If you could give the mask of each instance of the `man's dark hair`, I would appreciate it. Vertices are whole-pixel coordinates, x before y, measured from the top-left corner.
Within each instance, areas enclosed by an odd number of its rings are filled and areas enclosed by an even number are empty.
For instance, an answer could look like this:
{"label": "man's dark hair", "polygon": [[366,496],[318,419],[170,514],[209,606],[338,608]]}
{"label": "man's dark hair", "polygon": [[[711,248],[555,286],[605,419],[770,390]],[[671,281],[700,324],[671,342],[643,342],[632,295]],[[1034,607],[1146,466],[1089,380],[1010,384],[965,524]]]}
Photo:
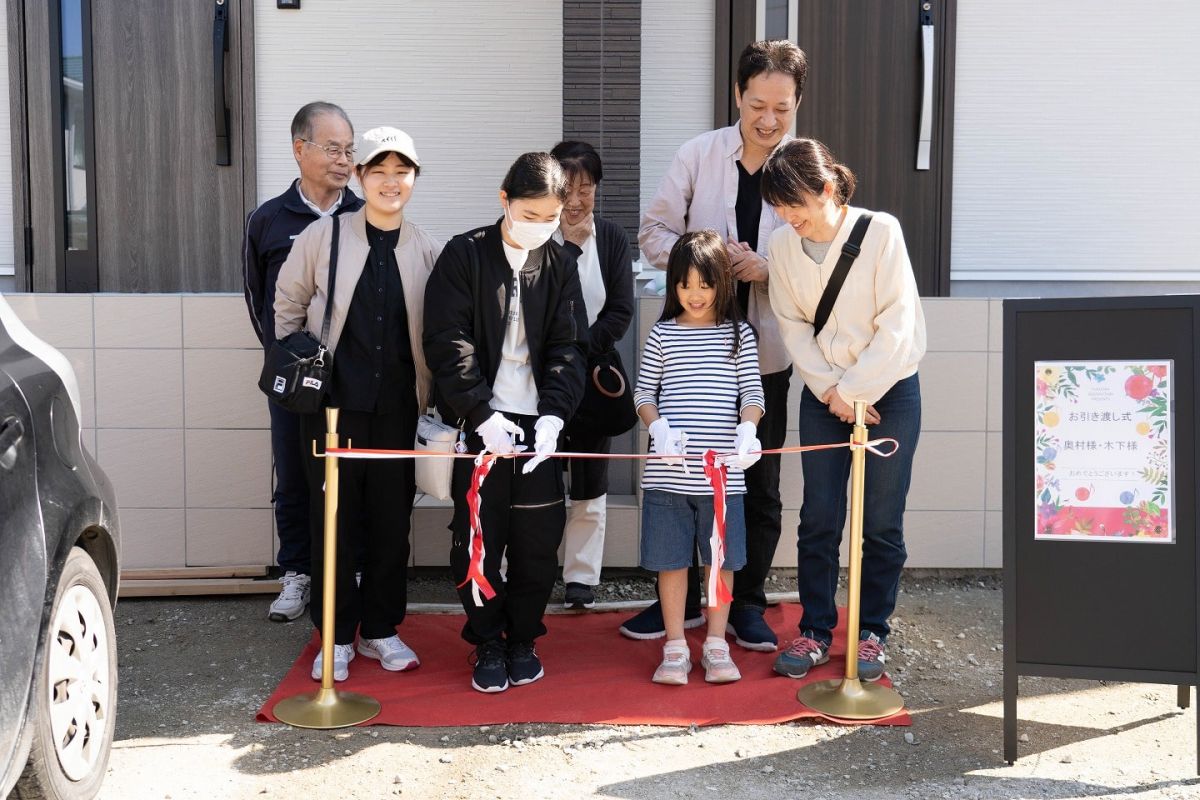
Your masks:
{"label": "man's dark hair", "polygon": [[745,93],[749,80],[760,74],[776,72],[791,75],[795,81],[797,101],[801,96],[806,82],[808,66],[806,55],[797,45],[788,40],[765,40],[751,43],[742,52],[738,60],[737,75],[737,86],[740,93]]}
{"label": "man's dark hair", "polygon": [[344,120],[350,128],[353,135],[353,126],[346,112],[336,104],[324,101],[315,101],[307,104],[299,109],[293,118],[290,129],[292,141],[299,139],[311,140],[313,135],[313,124],[316,118],[325,114],[330,114],[338,116]]}
{"label": "man's dark hair", "polygon": [[580,175],[588,175],[594,184],[599,184],[603,175],[601,159],[595,149],[586,142],[569,140],[560,142],[551,149],[550,154],[560,163],[570,179]]}

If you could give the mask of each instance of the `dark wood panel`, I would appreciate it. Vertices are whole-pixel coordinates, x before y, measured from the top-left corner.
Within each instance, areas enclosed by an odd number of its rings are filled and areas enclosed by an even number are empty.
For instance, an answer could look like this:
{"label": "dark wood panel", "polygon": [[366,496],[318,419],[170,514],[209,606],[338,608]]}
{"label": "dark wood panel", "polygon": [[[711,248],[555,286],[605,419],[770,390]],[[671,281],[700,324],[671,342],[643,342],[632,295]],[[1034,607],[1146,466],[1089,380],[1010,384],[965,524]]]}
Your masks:
{"label": "dark wood panel", "polygon": [[25,3],[26,59],[26,112],[30,134],[28,138],[28,172],[33,259],[32,284],[27,290],[39,292],[55,292],[59,290],[62,258],[57,252],[55,230],[61,223],[55,207],[55,183],[53,166],[56,153],[54,144],[52,103],[60,97],[59,90],[52,76],[58,74],[51,63],[50,47],[45,46],[49,35],[49,3]]}
{"label": "dark wood panel", "polygon": [[232,166],[214,164],[212,35],[214,4],[211,0],[192,0],[164,3],[153,0],[127,0],[118,11],[93,14],[93,31],[97,208],[100,284],[101,291],[235,291],[240,285],[238,256],[245,205],[242,150],[242,4],[230,0],[230,48],[226,63],[226,87],[231,114]]}
{"label": "dark wood panel", "polygon": [[948,98],[948,107],[935,102],[933,151],[930,171],[916,171],[915,164],[922,85],[922,54],[917,2],[879,2],[875,0],[843,0],[837,3],[799,0],[798,40],[810,59],[810,74],[797,118],[797,133],[824,141],[860,178],[854,204],[893,213],[901,222],[922,294],[948,294],[949,202],[950,147],[946,111],[952,112],[953,76],[946,71],[947,42],[952,42],[953,2],[935,1],[936,97]]}
{"label": "dark wood panel", "polygon": [[26,131],[27,127],[24,93],[26,82],[24,35],[25,17],[22,0],[6,0],[8,61],[11,161],[15,287],[17,291],[28,291],[32,281],[27,268],[27,254],[24,231],[29,222],[28,216],[29,186],[26,174],[28,167]]}

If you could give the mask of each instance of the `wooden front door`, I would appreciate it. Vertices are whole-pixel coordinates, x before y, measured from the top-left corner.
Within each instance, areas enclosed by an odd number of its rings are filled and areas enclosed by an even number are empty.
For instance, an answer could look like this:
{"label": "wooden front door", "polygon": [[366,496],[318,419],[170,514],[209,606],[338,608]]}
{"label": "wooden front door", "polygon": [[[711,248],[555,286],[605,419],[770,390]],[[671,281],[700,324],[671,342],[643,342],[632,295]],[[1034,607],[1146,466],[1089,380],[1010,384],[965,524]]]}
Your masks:
{"label": "wooden front door", "polygon": [[31,253],[25,252],[29,289],[46,291],[163,292],[237,291],[241,285],[239,256],[244,219],[254,202],[252,11],[250,0],[131,0],[115,5],[95,0],[54,0],[25,6],[25,41],[29,103],[28,200]]}
{"label": "wooden front door", "polygon": [[[852,205],[889,212],[900,220],[922,296],[949,295],[952,152],[954,33],[957,0],[769,0],[761,4],[724,1],[729,22],[722,27],[722,2],[718,0],[717,69],[729,71],[726,86],[733,86],[739,50],[754,38],[793,38],[809,58],[809,75],[796,120],[796,135],[822,140],[859,178]],[[731,88],[723,96],[718,85],[717,109],[729,109]],[[756,5],[763,13],[754,17]]]}

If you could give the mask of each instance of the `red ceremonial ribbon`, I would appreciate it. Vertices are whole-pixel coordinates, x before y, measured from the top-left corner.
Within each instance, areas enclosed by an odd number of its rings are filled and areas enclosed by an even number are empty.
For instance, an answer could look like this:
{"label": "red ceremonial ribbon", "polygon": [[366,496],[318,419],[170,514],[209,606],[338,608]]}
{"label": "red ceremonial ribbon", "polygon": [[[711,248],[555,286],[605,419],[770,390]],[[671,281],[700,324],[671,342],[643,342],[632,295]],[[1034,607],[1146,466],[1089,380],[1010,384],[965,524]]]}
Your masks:
{"label": "red ceremonial ribbon", "polygon": [[482,606],[485,598],[489,601],[496,596],[496,592],[485,576],[483,567],[485,551],[480,513],[480,490],[484,481],[496,460],[496,455],[481,455],[476,458],[466,498],[469,512],[470,525],[468,547],[469,566],[466,578],[456,588],[461,588],[471,582],[472,594],[476,606]]}
{"label": "red ceremonial ribbon", "polygon": [[722,462],[718,463],[716,450],[708,449],[704,455],[704,473],[708,479],[713,492],[713,523],[710,539],[710,548],[711,562],[706,591],[708,608],[717,608],[732,601],[732,594],[721,575],[721,568],[725,560],[727,466]]}

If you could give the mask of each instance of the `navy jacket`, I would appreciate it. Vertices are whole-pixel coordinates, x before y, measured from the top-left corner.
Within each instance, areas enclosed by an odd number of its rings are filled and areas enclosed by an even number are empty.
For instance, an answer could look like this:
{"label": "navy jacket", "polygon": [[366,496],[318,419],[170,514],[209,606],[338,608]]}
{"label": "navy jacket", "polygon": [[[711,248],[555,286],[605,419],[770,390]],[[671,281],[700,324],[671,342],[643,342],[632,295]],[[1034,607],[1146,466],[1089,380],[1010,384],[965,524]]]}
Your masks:
{"label": "navy jacket", "polygon": [[[304,203],[299,193],[297,178],[284,193],[263,203],[250,214],[247,220],[243,245],[244,293],[250,317],[256,334],[265,347],[274,340],[274,292],[280,269],[290,253],[294,239],[310,224],[320,217]],[[335,215],[356,211],[364,204],[347,186]]]}

